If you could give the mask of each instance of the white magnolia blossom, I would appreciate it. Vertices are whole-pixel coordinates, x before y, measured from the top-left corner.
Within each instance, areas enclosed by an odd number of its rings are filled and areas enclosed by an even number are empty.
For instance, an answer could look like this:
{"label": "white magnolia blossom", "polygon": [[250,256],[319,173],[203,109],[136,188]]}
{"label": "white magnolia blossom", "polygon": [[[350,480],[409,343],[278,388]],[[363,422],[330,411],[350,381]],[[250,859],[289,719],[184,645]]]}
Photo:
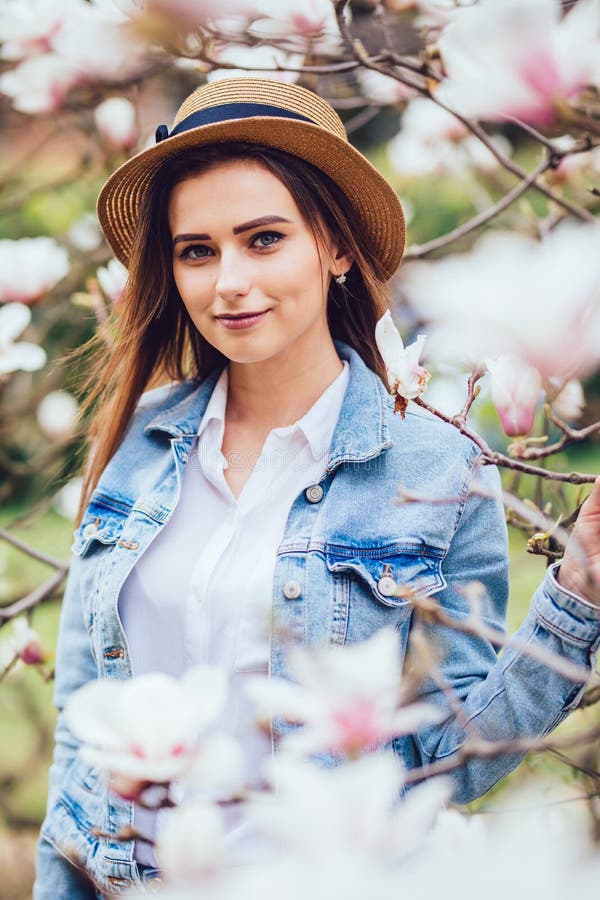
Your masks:
{"label": "white magnolia blossom", "polygon": [[414,96],[414,90],[396,79],[382,73],[366,69],[358,69],[357,78],[364,96],[377,104],[386,105],[395,105],[406,101]]}
{"label": "white magnolia blossom", "polygon": [[11,302],[30,303],[37,300],[54,287],[69,272],[69,261],[67,251],[53,239],[48,237],[37,237],[15,240],[5,239],[0,241],[0,302]]}
{"label": "white magnolia blossom", "polygon": [[404,859],[420,847],[426,834],[430,831],[440,810],[449,799],[454,788],[451,779],[432,779],[422,786],[413,789],[400,801],[403,779],[402,769],[394,752],[371,754],[330,770],[305,761],[281,758],[273,766],[273,776],[277,786],[276,794],[256,795],[250,806],[251,814],[260,831],[285,852],[302,855],[309,864],[319,865],[335,857],[389,864]]}
{"label": "white magnolia blossom", "polygon": [[247,691],[254,702],[260,719],[280,718],[304,726],[293,730],[282,738],[282,747],[291,754],[308,755],[324,751],[352,755],[371,749],[395,736],[411,733],[426,725],[439,720],[441,712],[430,704],[417,702],[402,706],[401,676],[398,658],[397,635],[391,629],[382,629],[367,641],[344,647],[293,648],[288,655],[290,681],[257,676],[248,683]]}
{"label": "white magnolia blossom", "polygon": [[540,240],[513,232],[487,232],[470,251],[432,262],[419,261],[405,266],[401,285],[410,302],[432,325],[429,348],[432,359],[472,364],[507,353],[516,355],[539,371],[544,378],[556,376],[566,379],[590,375],[600,364],[600,229],[594,224],[563,223]]}
{"label": "white magnolia blossom", "polygon": [[121,298],[127,281],[128,273],[127,269],[121,262],[116,259],[111,259],[105,267],[98,268],[96,273],[99,284],[104,293],[113,304],[117,304]]}
{"label": "white magnolia blossom", "polygon": [[95,213],[89,212],[84,214],[70,225],[67,234],[68,239],[75,249],[85,252],[89,252],[99,247],[102,240],[102,233]]}
{"label": "white magnolia blossom", "polygon": [[[465,126],[454,116],[428,99],[418,98],[410,102],[403,113],[401,130],[387,145],[388,158],[399,175],[405,177],[421,177],[433,174],[463,177],[470,169],[478,169],[487,173],[496,170],[499,164],[493,153],[477,138],[469,133]],[[496,147],[508,156],[511,151],[511,145],[503,135],[493,135],[492,140]]]}
{"label": "white magnolia blossom", "polygon": [[308,45],[317,52],[326,52],[335,50],[340,40],[333,4],[330,0],[286,0],[285,4],[277,0],[256,0],[256,9],[258,14],[264,17],[254,21],[249,30],[254,35],[264,40],[283,41],[293,49],[303,49]]}
{"label": "white magnolia blossom", "polygon": [[140,676],[125,683],[110,681],[90,682],[70,696],[65,709],[67,721],[74,734],[83,742],[82,755],[90,764],[113,776],[113,787],[123,795],[136,796],[144,786],[150,783],[162,784],[179,779],[190,770],[202,749],[202,732],[222,711],[226,693],[226,676],[223,670],[208,666],[194,666],[179,680],[162,673],[152,673]]}
{"label": "white magnolia blossom", "polygon": [[282,50],[267,45],[251,47],[228,44],[218,52],[216,59],[221,62],[246,67],[242,69],[222,68],[215,68],[207,74],[207,81],[211,82],[228,78],[243,77],[263,77],[291,83],[297,82],[300,72],[293,72],[275,71],[276,66],[289,66],[296,68],[302,65],[304,60],[303,55],[286,53]]}
{"label": "white magnolia blossom", "polygon": [[171,810],[166,810],[157,818],[156,855],[158,863],[170,885],[177,886],[195,885],[199,888],[204,883],[209,882],[224,869],[228,860],[225,845],[225,825],[223,815],[217,806],[205,803],[184,805]]}
{"label": "white magnolia blossom", "polygon": [[75,477],[65,484],[56,494],[53,501],[53,506],[56,511],[65,518],[71,521],[75,520],[79,507],[83,484],[83,479],[80,477]]}
{"label": "white magnolia blossom", "polygon": [[63,390],[57,390],[48,393],[41,401],[37,408],[36,415],[39,427],[46,436],[56,441],[65,440],[72,436],[76,427],[79,410],[78,403],[70,392]]}
{"label": "white magnolia blossom", "polygon": [[13,99],[13,107],[21,112],[32,114],[51,112],[60,107],[69,91],[78,81],[79,74],[76,68],[69,62],[54,52],[24,60],[16,67],[5,72],[0,77],[0,91]]}
{"label": "white magnolia blossom", "polygon": [[580,418],[585,407],[585,396],[583,387],[580,381],[575,379],[571,379],[565,383],[560,381],[560,379],[550,379],[550,389],[554,388],[553,394],[549,398],[554,413],[560,418],[568,422],[574,421]]}
{"label": "white magnolia blossom", "polygon": [[600,8],[596,0],[580,0],[564,18],[560,0],[482,0],[454,16],[441,35],[439,45],[447,75],[438,89],[438,98],[464,114],[493,121],[514,117],[536,125],[548,124],[556,118],[558,104],[574,100],[585,87],[593,83],[597,74],[600,49]]}
{"label": "white magnolia blossom", "polygon": [[126,151],[135,147],[138,137],[135,106],[129,100],[123,97],[111,97],[99,104],[94,111],[94,119],[99,132],[109,145],[117,149]]}
{"label": "white magnolia blossom", "polygon": [[533,427],[536,411],[542,391],[542,379],[539,371],[511,354],[504,354],[497,358],[485,360],[490,377],[491,399],[498,413],[505,434],[509,436],[523,436],[529,434]]}
{"label": "white magnolia blossom", "polygon": [[36,344],[28,342],[16,342],[16,338],[20,336],[29,324],[31,319],[31,310],[22,303],[10,303],[0,308],[0,377],[19,370],[28,371],[34,371],[42,368],[46,362],[46,352]]}
{"label": "white magnolia blossom", "polygon": [[81,5],[82,0],[55,0],[51,3],[46,0],[4,0],[0,6],[0,42],[2,46],[0,55],[6,60],[19,60],[48,51],[53,37],[60,29],[71,12]]}
{"label": "white magnolia blossom", "polygon": [[6,643],[10,655],[17,658],[27,665],[36,665],[44,661],[46,657],[41,638],[37,631],[31,627],[25,617],[19,617],[13,621],[13,630]]}
{"label": "white magnolia blossom", "polygon": [[380,319],[376,325],[375,334],[376,343],[385,365],[390,389],[393,393],[406,400],[414,399],[425,392],[430,375],[428,371],[421,366],[419,362],[425,340],[424,336],[420,335],[414,343],[405,348],[401,337],[392,319],[389,310]]}

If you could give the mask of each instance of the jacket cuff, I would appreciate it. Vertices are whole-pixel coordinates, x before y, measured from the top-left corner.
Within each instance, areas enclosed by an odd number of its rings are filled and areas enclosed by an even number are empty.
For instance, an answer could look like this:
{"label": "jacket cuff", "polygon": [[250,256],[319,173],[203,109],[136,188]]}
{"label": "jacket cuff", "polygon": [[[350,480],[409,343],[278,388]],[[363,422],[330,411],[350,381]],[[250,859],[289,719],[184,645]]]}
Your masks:
{"label": "jacket cuff", "polygon": [[547,569],[544,580],[533,596],[533,609],[538,619],[545,628],[567,642],[579,646],[590,646],[593,651],[600,645],[600,608],[566,589],[558,582],[556,576],[560,565],[558,561]]}

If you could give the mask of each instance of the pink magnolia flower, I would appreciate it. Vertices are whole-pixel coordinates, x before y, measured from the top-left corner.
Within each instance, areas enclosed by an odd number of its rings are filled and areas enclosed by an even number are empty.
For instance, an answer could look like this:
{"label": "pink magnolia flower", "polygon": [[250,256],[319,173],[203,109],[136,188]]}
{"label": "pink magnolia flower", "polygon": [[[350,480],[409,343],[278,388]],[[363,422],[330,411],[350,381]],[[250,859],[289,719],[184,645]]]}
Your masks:
{"label": "pink magnolia flower", "polygon": [[0,377],[19,370],[28,371],[34,371],[42,368],[46,362],[46,353],[42,348],[35,344],[28,342],[16,342],[16,338],[22,333],[29,324],[31,317],[30,309],[22,303],[10,303],[0,308]]}
{"label": "pink magnolia flower", "polygon": [[22,617],[14,620],[13,625],[13,633],[9,640],[10,646],[14,655],[27,665],[37,665],[45,661],[47,656],[43,648],[42,641],[37,631],[30,627],[26,619]]}
{"label": "pink magnolia flower", "polygon": [[491,231],[483,235],[470,251],[453,255],[431,262],[419,261],[406,266],[403,271],[402,284],[404,292],[421,317],[430,321],[429,346],[431,357],[443,362],[478,363],[486,357],[494,358],[506,353],[516,356],[538,370],[544,379],[556,376],[564,380],[589,376],[600,366],[600,229],[596,224],[577,224],[564,222],[540,240],[514,232]]}
{"label": "pink magnolia flower", "polygon": [[585,406],[585,397],[583,387],[580,381],[575,379],[571,379],[565,383],[558,379],[550,379],[549,389],[553,391],[553,395],[549,397],[552,408],[555,414],[560,418],[568,422],[574,421],[581,417]]}
{"label": "pink magnolia flower", "polygon": [[217,54],[217,60],[235,66],[242,66],[246,68],[215,68],[207,74],[207,82],[236,77],[263,77],[291,83],[298,81],[300,73],[296,72],[276,71],[275,66],[288,66],[296,68],[302,65],[304,58],[301,54],[291,54],[277,48],[266,45],[247,47],[234,44],[230,44],[223,47]]}
{"label": "pink magnolia flower", "polygon": [[151,783],[163,784],[179,779],[190,771],[202,749],[202,731],[221,713],[226,693],[226,676],[223,670],[207,666],[197,666],[187,671],[180,681],[160,672],[140,676],[125,683],[106,681],[90,682],[71,696],[65,710],[69,727],[84,744],[81,753],[86,760],[111,776],[114,789],[123,796],[135,798]]}
{"label": "pink magnolia flower", "polygon": [[[416,398],[425,391],[430,375],[419,363],[421,354],[425,340],[425,336],[419,336],[413,344],[406,348],[392,320],[390,312],[388,310],[378,321],[375,331],[375,339],[387,371],[389,386],[392,392],[404,401]],[[396,407],[404,414],[406,403],[399,402]]]}
{"label": "pink magnolia flower", "polygon": [[40,429],[46,436],[54,440],[65,440],[73,434],[76,426],[79,409],[77,402],[71,393],[63,390],[56,390],[47,394],[38,405],[36,415]]}
{"label": "pink magnolia flower", "polygon": [[24,113],[33,114],[51,112],[60,107],[71,88],[77,83],[79,76],[76,67],[55,53],[48,53],[40,56],[33,57],[22,62],[18,66],[3,73],[0,77],[0,92],[12,98],[14,108]]}
{"label": "pink magnolia flower", "polygon": [[15,240],[5,239],[0,241],[0,301],[7,302],[33,303],[53,288],[69,272],[69,261],[67,251],[52,238],[46,237],[38,237]]}
{"label": "pink magnolia flower", "polygon": [[358,69],[357,76],[362,92],[366,98],[383,105],[394,105],[405,102],[414,96],[414,90],[401,82],[387,75],[372,70]]}
{"label": "pink magnolia flower", "polygon": [[401,674],[399,669],[397,637],[392,630],[382,629],[367,641],[346,647],[325,647],[310,651],[296,648],[289,654],[289,671],[294,683],[279,679],[255,678],[249,683],[248,690],[257,707],[259,718],[268,720],[273,717],[304,725],[283,737],[283,744],[288,751],[297,754],[309,754],[325,751],[354,755],[401,734],[411,733],[426,724],[439,720],[439,711],[427,703],[417,703],[401,706]]}
{"label": "pink magnolia flower", "polygon": [[122,296],[128,277],[128,272],[125,266],[116,259],[111,259],[105,267],[101,267],[97,269],[96,275],[101,288],[113,305],[118,304]]}
{"label": "pink magnolia flower", "polygon": [[19,60],[49,51],[52,37],[59,31],[63,23],[73,10],[80,6],[83,0],[56,0],[50,3],[45,0],[4,0],[0,12],[0,41],[2,45],[1,55],[3,59]]}
{"label": "pink magnolia flower", "polygon": [[123,97],[111,97],[99,104],[94,111],[94,119],[99,132],[110,146],[116,149],[125,151],[130,150],[136,145],[138,137],[135,108],[129,100]]}
{"label": "pink magnolia flower", "polygon": [[533,427],[536,409],[539,401],[542,388],[542,380],[538,371],[518,358],[510,355],[504,355],[494,359],[486,359],[487,368],[490,374],[492,400],[500,418],[503,430],[507,436],[522,436],[528,434]]}
{"label": "pink magnolia flower", "polygon": [[218,875],[224,870],[227,860],[225,848],[225,825],[222,812],[215,806],[204,803],[190,805],[185,805],[163,812],[158,820],[156,844],[156,854],[159,865],[170,885],[194,886],[198,888]]}
{"label": "pink magnolia flower", "polygon": [[438,87],[438,97],[450,106],[467,115],[492,121],[514,117],[536,125],[545,125],[555,121],[560,104],[574,100],[584,88],[594,82],[598,68],[598,55],[600,51],[598,0],[580,0],[564,18],[560,0],[529,0],[525,4],[518,0],[484,0],[460,11],[445,28],[438,43],[448,77]]}
{"label": "pink magnolia flower", "polygon": [[257,0],[256,4],[257,12],[265,17],[256,20],[249,29],[251,33],[262,39],[280,41],[284,41],[299,49],[309,44],[315,49],[322,52],[333,49],[338,45],[340,38],[332,0],[287,0],[286,4],[277,0]]}

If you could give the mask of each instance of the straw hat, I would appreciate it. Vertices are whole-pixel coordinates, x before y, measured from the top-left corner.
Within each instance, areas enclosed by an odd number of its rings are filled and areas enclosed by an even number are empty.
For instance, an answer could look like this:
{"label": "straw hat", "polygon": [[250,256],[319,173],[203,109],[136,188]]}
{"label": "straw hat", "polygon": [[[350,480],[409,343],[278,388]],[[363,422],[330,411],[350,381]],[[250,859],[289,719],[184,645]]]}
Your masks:
{"label": "straw hat", "polygon": [[402,256],[405,237],[404,217],[397,194],[366,158],[349,143],[341,120],[329,104],[317,95],[296,85],[266,79],[238,78],[209,83],[195,90],[184,102],[178,111],[170,133],[165,125],[157,127],[157,144],[139,153],[120,167],[103,186],[98,201],[98,216],[105,235],[117,258],[127,265],[136,228],[141,200],[146,189],[159,172],[164,161],[191,148],[222,142],[248,142],[279,149],[306,160],[325,173],[342,189],[362,220],[371,239],[373,252],[380,260],[388,277],[397,269]]}

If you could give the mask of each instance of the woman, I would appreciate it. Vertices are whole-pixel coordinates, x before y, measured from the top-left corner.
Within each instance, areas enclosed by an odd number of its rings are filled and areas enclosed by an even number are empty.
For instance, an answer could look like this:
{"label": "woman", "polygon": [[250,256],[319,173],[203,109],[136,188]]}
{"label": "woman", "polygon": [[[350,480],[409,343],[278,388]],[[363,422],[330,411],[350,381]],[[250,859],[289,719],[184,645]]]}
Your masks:
{"label": "woman", "polygon": [[[287,641],[344,643],[365,639],[384,626],[396,627],[401,657],[406,649],[412,606],[397,587],[417,587],[460,617],[468,607],[456,586],[475,579],[485,586],[485,622],[503,628],[507,590],[506,534],[496,471],[479,465],[479,450],[456,430],[416,410],[400,419],[384,386],[385,370],[374,342],[374,326],[388,305],[383,285],[400,263],[405,232],[401,208],[393,190],[346,139],[342,124],[328,104],[302,88],[252,78],[210,83],[191,94],[178,113],[172,132],[160,125],[156,144],[121,167],[102,189],[98,208],[105,235],[130,274],[115,353],[103,363],[94,397],[101,401],[92,432],[94,444],[60,626],[55,701],[60,711],[71,692],[94,677],[122,679],[156,669],[177,675],[196,662],[219,663],[230,671],[232,696],[223,725],[243,742],[249,784],[257,783],[269,744],[254,733],[242,689],[249,672],[284,674]],[[583,688],[510,648],[500,659],[487,641],[429,625],[443,678],[464,703],[459,723],[437,679],[423,688],[446,712],[444,721],[393,743],[408,768],[460,752],[466,719],[488,740],[510,739],[547,733],[576,705]],[[146,813],[107,792],[77,756],[77,743],[59,716],[47,814],[39,844],[36,900],[115,894],[157,873],[149,845],[116,838],[127,825],[152,831]],[[596,487],[582,514],[561,568],[550,568],[518,637],[588,668],[600,637],[599,599],[577,561],[583,544],[598,582],[600,490]],[[519,761],[519,753],[487,759],[467,759],[455,772],[457,802],[466,802],[484,792]],[[398,482],[411,491],[445,501],[433,506],[392,503]],[[141,394],[166,375],[175,383]],[[80,880],[78,865],[92,881]],[[486,490],[469,491],[475,481]]]}

